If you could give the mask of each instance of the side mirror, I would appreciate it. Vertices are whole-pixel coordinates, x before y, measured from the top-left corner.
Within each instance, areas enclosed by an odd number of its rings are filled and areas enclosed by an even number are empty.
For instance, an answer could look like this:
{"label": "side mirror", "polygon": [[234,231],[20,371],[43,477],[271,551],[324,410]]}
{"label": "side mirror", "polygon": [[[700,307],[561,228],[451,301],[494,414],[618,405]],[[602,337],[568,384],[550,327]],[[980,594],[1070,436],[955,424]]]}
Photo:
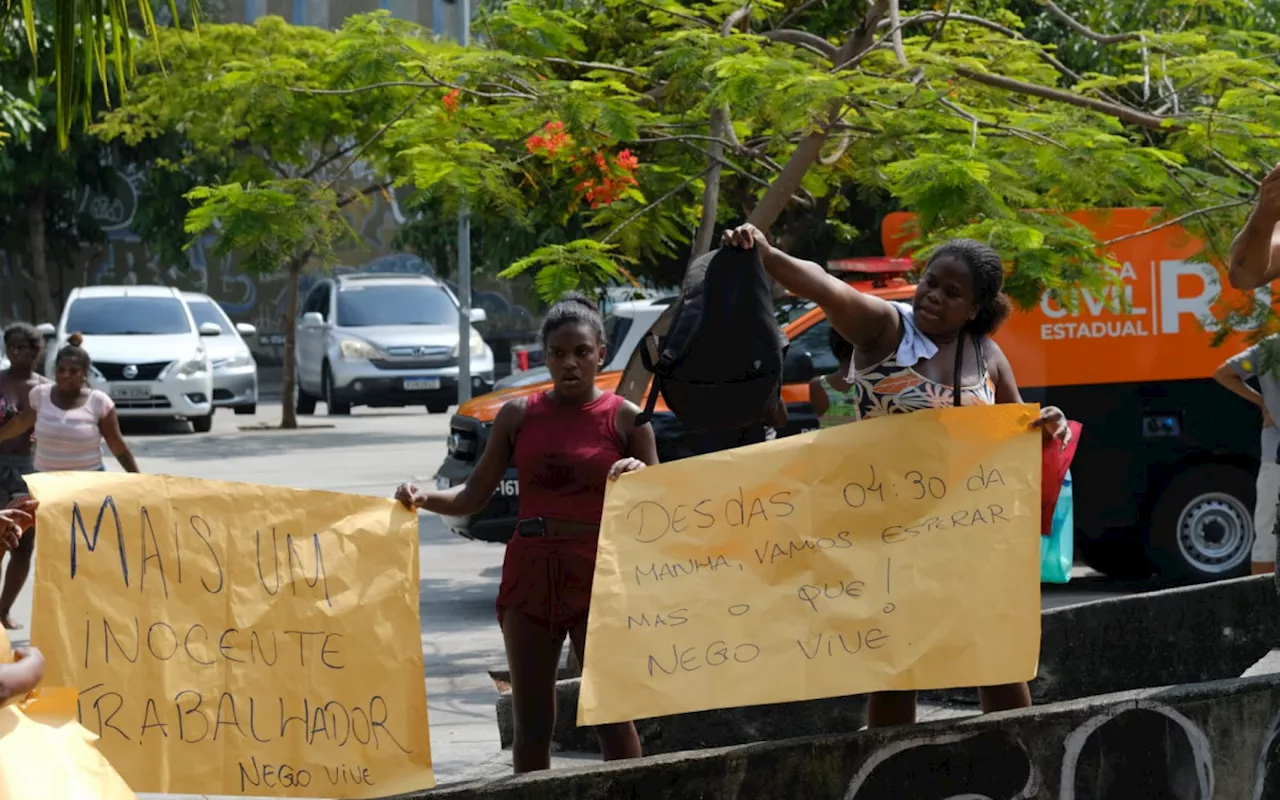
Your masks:
{"label": "side mirror", "polygon": [[324,322],[323,317],[317,312],[307,312],[302,315],[301,320],[302,327],[316,327],[323,326]]}
{"label": "side mirror", "polygon": [[247,323],[237,323],[235,327],[238,332],[243,336],[256,336],[257,330],[255,326]]}
{"label": "side mirror", "polygon": [[36,327],[39,332],[46,340],[56,338],[56,329],[51,323],[42,323]]}
{"label": "side mirror", "polygon": [[199,327],[199,335],[203,337],[212,337],[221,335],[221,327],[215,323],[206,322],[201,324]]}
{"label": "side mirror", "polygon": [[817,376],[815,367],[810,356],[807,352],[796,349],[789,349],[785,356],[782,371],[783,384],[792,384],[807,383]]}
{"label": "side mirror", "polygon": [[487,321],[487,312],[482,308],[474,307],[470,309],[470,321],[473,323],[483,323]]}

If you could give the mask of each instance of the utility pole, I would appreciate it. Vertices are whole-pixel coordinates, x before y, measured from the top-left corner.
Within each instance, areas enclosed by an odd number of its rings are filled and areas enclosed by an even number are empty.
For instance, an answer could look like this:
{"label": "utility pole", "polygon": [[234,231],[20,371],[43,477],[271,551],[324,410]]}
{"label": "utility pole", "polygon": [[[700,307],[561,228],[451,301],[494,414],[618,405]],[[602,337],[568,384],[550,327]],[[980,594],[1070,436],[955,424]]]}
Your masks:
{"label": "utility pole", "polygon": [[[472,300],[471,275],[470,228],[469,212],[464,201],[459,210],[457,230],[458,278],[458,297],[460,305],[459,336],[458,406],[472,399],[471,352],[471,306]],[[458,42],[464,47],[469,46],[470,10],[470,0],[457,0],[456,8],[459,20]]]}

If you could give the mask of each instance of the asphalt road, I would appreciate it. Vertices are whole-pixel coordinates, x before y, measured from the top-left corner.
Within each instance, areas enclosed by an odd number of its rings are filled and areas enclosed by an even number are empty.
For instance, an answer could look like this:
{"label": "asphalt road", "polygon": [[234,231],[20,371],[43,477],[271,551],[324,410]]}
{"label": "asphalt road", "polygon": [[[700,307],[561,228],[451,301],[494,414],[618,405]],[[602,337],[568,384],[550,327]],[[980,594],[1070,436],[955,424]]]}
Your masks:
{"label": "asphalt road", "polygon": [[[385,496],[403,479],[429,484],[445,452],[449,415],[428,415],[424,410],[358,411],[346,418],[317,417],[301,420],[307,427],[294,431],[245,429],[279,419],[279,406],[262,406],[258,418],[219,413],[211,434],[193,435],[179,425],[129,424],[124,432],[142,468],[145,472]],[[439,783],[506,773],[510,759],[500,751],[495,716],[496,687],[486,672],[506,666],[493,603],[498,585],[503,549],[497,546],[463,540],[447,531],[433,514],[420,516],[421,626],[434,763]],[[1069,587],[1045,587],[1043,605],[1050,607],[1137,591],[1146,587],[1116,584],[1079,567]],[[30,582],[14,611],[19,622],[30,628]],[[25,639],[25,630],[15,632],[15,644]]]}

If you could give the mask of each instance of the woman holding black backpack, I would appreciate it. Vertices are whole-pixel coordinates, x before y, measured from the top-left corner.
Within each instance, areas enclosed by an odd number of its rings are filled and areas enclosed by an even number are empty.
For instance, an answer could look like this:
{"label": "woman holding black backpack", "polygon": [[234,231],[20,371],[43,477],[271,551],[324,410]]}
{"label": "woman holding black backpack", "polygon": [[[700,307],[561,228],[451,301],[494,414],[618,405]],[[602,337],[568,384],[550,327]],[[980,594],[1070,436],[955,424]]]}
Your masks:
{"label": "woman holding black backpack", "polygon": [[[990,338],[1011,311],[1010,301],[1002,292],[1004,272],[1000,258],[991,247],[973,240],[952,240],[932,252],[911,304],[894,303],[860,292],[814,263],[797,259],[771,246],[762,231],[747,223],[724,234],[723,245],[759,249],[767,273],[788,290],[821,305],[834,329],[853,346],[854,357],[849,376],[853,420],[944,407],[1022,402],[1012,368],[998,345]],[[869,728],[915,723],[916,692],[872,692],[868,707]],[[984,712],[1030,707],[1031,699],[1027,683],[978,688]],[[1034,424],[1047,438],[1067,442],[1071,436],[1065,416],[1057,407],[1044,407]]]}

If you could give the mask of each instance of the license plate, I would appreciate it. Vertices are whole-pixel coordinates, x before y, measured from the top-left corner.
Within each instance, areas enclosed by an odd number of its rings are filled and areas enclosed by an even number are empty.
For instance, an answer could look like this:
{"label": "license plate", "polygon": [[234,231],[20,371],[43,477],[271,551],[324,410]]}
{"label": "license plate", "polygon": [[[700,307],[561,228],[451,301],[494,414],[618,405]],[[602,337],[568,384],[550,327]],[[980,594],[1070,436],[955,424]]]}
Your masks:
{"label": "license plate", "polygon": [[405,378],[403,384],[404,391],[422,391],[439,389],[441,385],[439,378]]}
{"label": "license plate", "polygon": [[123,400],[148,399],[151,395],[150,387],[145,385],[112,385],[109,394],[114,399]]}
{"label": "license plate", "polygon": [[497,493],[505,497],[515,497],[519,495],[519,487],[517,479],[508,479],[500,482],[497,491]]}

